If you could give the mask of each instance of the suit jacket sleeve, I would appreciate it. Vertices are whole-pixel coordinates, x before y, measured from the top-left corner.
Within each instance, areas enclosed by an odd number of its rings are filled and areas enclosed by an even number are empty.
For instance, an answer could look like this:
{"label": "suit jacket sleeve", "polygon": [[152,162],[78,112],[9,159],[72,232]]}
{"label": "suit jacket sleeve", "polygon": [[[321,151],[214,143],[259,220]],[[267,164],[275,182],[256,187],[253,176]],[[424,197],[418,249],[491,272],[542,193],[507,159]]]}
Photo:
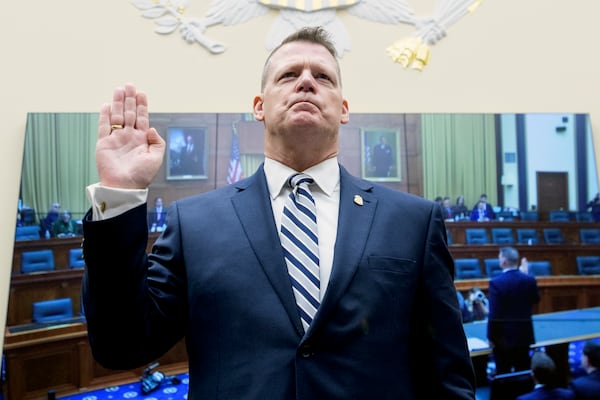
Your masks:
{"label": "suit jacket sleeve", "polygon": [[87,321],[89,338],[94,358],[106,368],[128,369],[144,365],[161,356],[184,336],[185,327],[186,303],[182,286],[186,283],[182,270],[170,269],[178,256],[175,251],[162,250],[160,256],[165,263],[160,266],[145,255],[148,236],[146,225],[146,205],[143,204],[117,217],[101,221],[91,221],[91,210],[84,219],[84,253],[86,261],[86,269],[82,284],[82,293]]}

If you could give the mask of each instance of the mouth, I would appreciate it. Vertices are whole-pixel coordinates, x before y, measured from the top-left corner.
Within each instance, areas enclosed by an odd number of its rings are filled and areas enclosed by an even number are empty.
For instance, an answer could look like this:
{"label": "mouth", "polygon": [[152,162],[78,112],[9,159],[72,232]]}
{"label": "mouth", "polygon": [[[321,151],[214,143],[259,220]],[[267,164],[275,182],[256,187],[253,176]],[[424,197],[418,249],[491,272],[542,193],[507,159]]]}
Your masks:
{"label": "mouth", "polygon": [[317,105],[310,101],[306,100],[297,100],[299,101],[295,101],[291,104],[290,108],[293,108],[297,110],[314,110],[315,108],[319,108]]}

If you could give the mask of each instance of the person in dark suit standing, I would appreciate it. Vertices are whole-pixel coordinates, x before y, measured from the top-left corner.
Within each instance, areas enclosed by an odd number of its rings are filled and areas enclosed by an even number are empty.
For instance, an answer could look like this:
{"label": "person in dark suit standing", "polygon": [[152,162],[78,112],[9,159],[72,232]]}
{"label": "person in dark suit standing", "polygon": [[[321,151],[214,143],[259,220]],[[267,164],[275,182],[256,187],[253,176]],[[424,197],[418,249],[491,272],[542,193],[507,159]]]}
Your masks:
{"label": "person in dark suit standing", "polygon": [[180,173],[183,175],[204,175],[204,170],[202,160],[202,150],[200,145],[196,144],[192,135],[189,134],[185,136],[185,144],[181,148],[179,157],[180,167]]}
{"label": "person in dark suit standing", "polygon": [[[161,165],[165,144],[155,129],[149,127],[146,96],[130,84],[115,90],[112,104],[101,107],[96,157],[101,182],[87,188],[93,206],[84,221],[86,266],[82,293],[93,357],[105,367],[121,369],[141,366],[156,359],[184,337],[187,345],[190,379],[190,399],[278,400],[359,399],[475,399],[473,371],[453,282],[453,261],[446,245],[444,224],[440,208],[430,201],[351,176],[337,161],[339,125],[349,121],[348,102],[342,97],[340,72],[334,48],[323,28],[305,28],[291,35],[269,55],[264,67],[261,94],[254,98],[254,117],[265,125],[265,161],[252,176],[227,187],[172,202],[168,208],[168,224],[148,255],[144,254],[148,233],[145,225],[147,188]],[[294,260],[289,249],[288,204],[293,198],[309,209],[312,195],[316,208],[317,229],[306,233],[312,253]],[[309,279],[295,274],[291,264],[313,271]],[[308,282],[317,289],[316,299],[306,300]],[[291,191],[300,171],[304,186]],[[130,205],[112,209],[108,204]]]}
{"label": "person in dark suit standing", "polygon": [[385,136],[381,135],[378,144],[374,145],[373,150],[373,155],[372,157],[374,169],[373,177],[390,177],[391,171],[393,164],[393,154],[392,149],[387,143]]}
{"label": "person in dark suit standing", "polygon": [[533,354],[531,361],[531,374],[535,383],[534,390],[529,393],[520,396],[515,400],[574,400],[575,396],[570,389],[558,387],[556,382],[560,381],[556,375],[556,366],[552,358],[544,352],[538,351]]}
{"label": "person in dark suit standing", "polygon": [[600,400],[600,343],[590,340],[583,345],[581,361],[582,366],[586,371],[587,375],[575,379],[570,383],[575,395],[576,400]]}
{"label": "person in dark suit standing", "polygon": [[151,212],[148,213],[148,225],[150,232],[162,232],[166,227],[166,222],[167,214],[166,210],[163,206],[163,201],[162,197],[156,197],[154,203],[154,207]]}
{"label": "person in dark suit standing", "polygon": [[532,319],[532,306],[540,300],[537,283],[534,277],[519,269],[519,253],[514,247],[502,247],[499,252],[499,262],[502,272],[490,280],[488,297],[489,305],[487,336],[492,349],[496,367],[496,373],[500,374],[529,369],[530,365],[529,351],[531,344],[535,343]]}

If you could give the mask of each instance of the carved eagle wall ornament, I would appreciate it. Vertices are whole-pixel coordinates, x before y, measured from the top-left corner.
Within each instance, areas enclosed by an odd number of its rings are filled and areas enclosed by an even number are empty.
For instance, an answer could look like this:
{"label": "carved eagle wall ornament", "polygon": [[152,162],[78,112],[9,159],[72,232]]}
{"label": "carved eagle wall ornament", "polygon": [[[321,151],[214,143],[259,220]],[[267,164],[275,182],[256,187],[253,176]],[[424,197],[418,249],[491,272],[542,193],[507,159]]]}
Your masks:
{"label": "carved eagle wall ornament", "polygon": [[213,54],[220,54],[226,50],[226,46],[205,33],[209,27],[220,24],[226,26],[239,24],[264,15],[274,9],[280,11],[267,36],[266,43],[267,50],[272,50],[288,35],[305,26],[321,26],[329,32],[334,43],[339,57],[351,49],[350,35],[337,16],[337,12],[345,12],[357,17],[384,24],[408,24],[416,27],[413,36],[402,38],[385,49],[394,62],[400,63],[403,67],[420,71],[428,64],[430,56],[430,46],[436,43],[446,35],[446,30],[465,15],[474,11],[483,0],[438,0],[432,15],[427,17],[417,17],[407,0],[213,0],[205,16],[201,18],[187,16],[186,11],[193,0],[133,0],[133,5],[140,10],[144,18],[153,19],[157,26],[154,31],[160,34],[171,34],[178,29],[185,40],[191,43],[196,42]]}

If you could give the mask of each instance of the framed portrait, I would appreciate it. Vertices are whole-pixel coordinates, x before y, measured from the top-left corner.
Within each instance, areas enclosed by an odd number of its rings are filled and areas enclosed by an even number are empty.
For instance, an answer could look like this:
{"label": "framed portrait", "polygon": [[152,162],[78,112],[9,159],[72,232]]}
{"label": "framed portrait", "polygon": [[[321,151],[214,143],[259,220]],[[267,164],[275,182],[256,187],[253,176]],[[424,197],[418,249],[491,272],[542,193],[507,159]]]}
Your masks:
{"label": "framed portrait", "polygon": [[400,147],[399,130],[388,128],[363,128],[361,131],[361,161],[362,177],[369,180],[387,182],[398,182],[401,180]]}
{"label": "framed portrait", "polygon": [[193,127],[169,127],[167,133],[167,180],[176,180],[207,179],[207,136],[207,127],[203,126],[195,126]]}

